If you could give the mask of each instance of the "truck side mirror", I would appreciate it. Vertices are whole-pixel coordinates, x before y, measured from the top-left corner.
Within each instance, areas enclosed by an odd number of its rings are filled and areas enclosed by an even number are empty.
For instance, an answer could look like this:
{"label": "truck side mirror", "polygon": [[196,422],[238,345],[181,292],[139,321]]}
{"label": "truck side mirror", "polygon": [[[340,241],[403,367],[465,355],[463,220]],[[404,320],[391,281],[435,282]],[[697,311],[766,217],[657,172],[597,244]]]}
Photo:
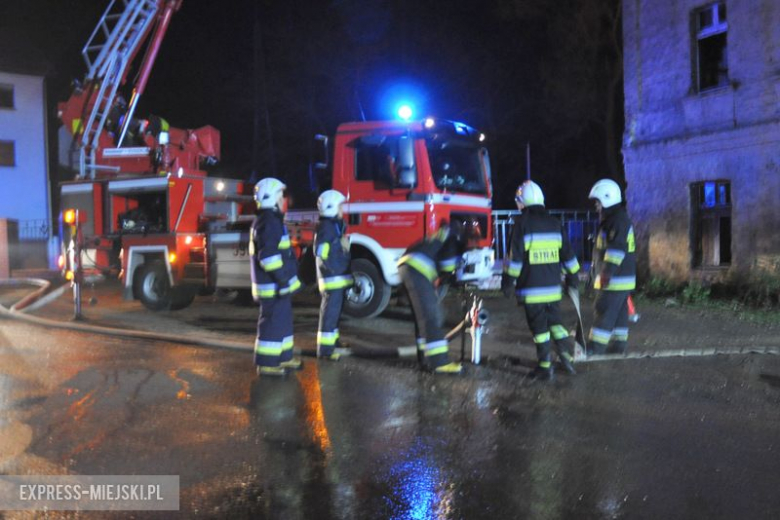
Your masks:
{"label": "truck side mirror", "polygon": [[414,150],[414,141],[409,135],[399,136],[398,147],[399,152],[398,161],[398,187],[413,189],[417,184],[417,174],[415,165]]}
{"label": "truck side mirror", "polygon": [[309,166],[309,187],[311,192],[318,192],[321,185],[328,185],[332,181],[329,177],[329,156],[328,137],[317,133],[312,144]]}
{"label": "truck side mirror", "polygon": [[417,183],[417,178],[416,171],[411,169],[403,169],[399,174],[398,183],[399,187],[412,189],[416,187]]}
{"label": "truck side mirror", "polygon": [[314,136],[315,146],[313,147],[314,163],[314,169],[321,170],[328,169],[329,163],[328,136],[318,134]]}

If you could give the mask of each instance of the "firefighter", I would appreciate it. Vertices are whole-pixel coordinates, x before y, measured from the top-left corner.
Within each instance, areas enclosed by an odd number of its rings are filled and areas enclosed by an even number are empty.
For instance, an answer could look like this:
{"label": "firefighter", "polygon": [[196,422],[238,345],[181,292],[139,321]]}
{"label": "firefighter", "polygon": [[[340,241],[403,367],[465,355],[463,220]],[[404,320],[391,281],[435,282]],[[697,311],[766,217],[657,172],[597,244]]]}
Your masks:
{"label": "firefighter", "polygon": [[151,115],[148,119],[140,120],[138,124],[138,131],[136,135],[138,146],[147,146],[146,136],[150,136],[157,141],[159,141],[162,132],[169,132],[170,128],[170,125],[167,120],[159,116]]}
{"label": "firefighter", "polygon": [[302,365],[301,359],[293,357],[293,320],[290,296],[302,286],[297,276],[297,263],[290,245],[290,239],[283,220],[286,209],[285,184],[277,179],[268,177],[260,180],[255,186],[254,197],[259,210],[252,224],[249,245],[251,260],[252,294],[255,301],[260,304],[260,308],[254,358],[258,376],[284,376],[287,370],[301,369]]}
{"label": "firefighter", "polygon": [[350,264],[349,241],[345,233],[345,225],[343,219],[343,204],[347,198],[337,190],[327,190],[320,195],[317,202],[320,218],[317,228],[314,243],[319,291],[322,295],[317,340],[317,357],[337,361],[341,355],[336,349],[341,350],[338,326],[346,289],[353,284],[353,278],[349,272]]}
{"label": "firefighter", "polygon": [[431,371],[436,374],[459,374],[462,370],[461,364],[448,361],[449,346],[443,330],[443,313],[436,290],[435,282],[448,283],[452,279],[459,259],[464,249],[465,236],[464,227],[458,222],[452,222],[450,226],[443,225],[436,234],[409,247],[398,262],[399,275],[407,291],[414,315],[418,360],[422,369]]}
{"label": "firefighter", "polygon": [[593,201],[600,216],[600,221],[596,236],[593,257],[594,289],[598,291],[595,303],[595,313],[587,347],[587,354],[624,353],[627,347],[629,318],[627,300],[636,283],[635,241],[632,223],[622,202],[621,189],[615,181],[608,179],[602,179],[595,183],[590,192],[589,197]]}
{"label": "firefighter", "polygon": [[105,127],[115,142],[118,139],[121,128],[122,121],[127,111],[127,103],[123,96],[117,95],[108,112],[105,124]]}
{"label": "firefighter", "polygon": [[517,296],[518,303],[524,303],[527,322],[532,333],[537,352],[538,364],[530,375],[536,379],[549,381],[555,378],[551,352],[553,345],[563,368],[572,375],[576,373],[573,366],[574,341],[562,323],[559,305],[562,296],[561,277],[562,269],[566,276],[567,285],[576,285],[580,266],[559,220],[549,215],[544,205],[544,196],[540,186],[529,180],[518,186],[515,200],[521,214],[515,222],[510,243],[510,254],[506,262],[502,279],[502,290],[507,297]]}

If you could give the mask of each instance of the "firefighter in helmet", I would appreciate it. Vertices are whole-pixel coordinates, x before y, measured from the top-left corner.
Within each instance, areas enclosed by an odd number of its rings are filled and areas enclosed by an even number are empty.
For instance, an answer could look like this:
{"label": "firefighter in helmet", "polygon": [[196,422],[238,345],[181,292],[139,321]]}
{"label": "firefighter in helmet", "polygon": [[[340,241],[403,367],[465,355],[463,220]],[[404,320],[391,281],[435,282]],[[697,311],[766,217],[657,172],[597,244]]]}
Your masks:
{"label": "firefighter in helmet", "polygon": [[316,232],[314,243],[319,291],[322,297],[321,302],[317,340],[317,357],[337,361],[341,354],[335,350],[341,347],[338,325],[343,305],[345,290],[353,284],[353,278],[350,272],[349,240],[345,233],[346,229],[343,219],[342,207],[346,197],[337,190],[327,190],[320,195],[317,204],[320,217]]}
{"label": "firefighter in helmet", "polygon": [[596,236],[593,255],[593,286],[597,291],[594,320],[589,335],[587,354],[623,353],[626,351],[628,338],[628,307],[627,300],[636,283],[635,239],[632,223],[622,202],[621,189],[615,181],[608,179],[602,179],[595,183],[590,192],[589,197],[593,201],[600,216],[600,221]]}
{"label": "firefighter in helmet", "polygon": [[436,290],[436,283],[448,283],[454,275],[459,258],[474,238],[471,227],[466,227],[460,222],[454,221],[447,225],[443,225],[436,234],[410,246],[398,262],[399,275],[407,291],[414,315],[418,358],[421,368],[437,374],[459,374],[462,369],[461,363],[449,362],[449,346],[443,330],[443,313]]}
{"label": "firefighter in helmet", "polygon": [[549,215],[544,205],[544,195],[539,185],[529,180],[518,186],[515,200],[521,214],[514,223],[510,245],[510,254],[505,265],[502,280],[502,290],[507,297],[517,296],[519,303],[524,303],[527,322],[532,333],[537,352],[538,363],[532,374],[533,379],[551,380],[555,377],[552,362],[553,341],[555,351],[563,368],[571,374],[575,373],[573,365],[574,341],[562,323],[559,306],[562,297],[561,272],[566,273],[566,285],[576,285],[579,263],[571,248],[569,240],[558,219]]}
{"label": "firefighter in helmet", "polygon": [[249,245],[251,260],[252,294],[254,299],[260,306],[254,358],[259,376],[284,376],[287,370],[301,369],[302,363],[300,359],[293,357],[293,323],[291,295],[301,287],[297,274],[297,264],[290,242],[290,238],[283,220],[286,209],[285,186],[280,180],[268,177],[260,180],[255,186],[254,197],[259,210],[252,224]]}

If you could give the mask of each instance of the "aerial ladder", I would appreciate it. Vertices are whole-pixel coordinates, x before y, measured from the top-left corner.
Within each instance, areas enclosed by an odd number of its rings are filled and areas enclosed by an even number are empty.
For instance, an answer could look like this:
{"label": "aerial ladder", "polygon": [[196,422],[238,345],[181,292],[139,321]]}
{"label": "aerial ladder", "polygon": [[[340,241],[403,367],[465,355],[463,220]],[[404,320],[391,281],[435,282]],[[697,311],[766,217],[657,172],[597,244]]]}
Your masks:
{"label": "aerial ladder", "polygon": [[96,155],[110,111],[116,100],[119,87],[126,81],[133,60],[148,38],[149,41],[134,84],[132,93],[116,139],[116,146],[121,147],[126,138],[139,99],[145,89],[151,70],[173,14],[181,6],[181,0],[112,0],[102,16],[82,51],[88,69],[83,89],[84,101],[82,107],[82,117],[71,119],[74,142],[79,144],[79,179],[94,179],[98,170],[118,171],[118,167],[98,164]]}

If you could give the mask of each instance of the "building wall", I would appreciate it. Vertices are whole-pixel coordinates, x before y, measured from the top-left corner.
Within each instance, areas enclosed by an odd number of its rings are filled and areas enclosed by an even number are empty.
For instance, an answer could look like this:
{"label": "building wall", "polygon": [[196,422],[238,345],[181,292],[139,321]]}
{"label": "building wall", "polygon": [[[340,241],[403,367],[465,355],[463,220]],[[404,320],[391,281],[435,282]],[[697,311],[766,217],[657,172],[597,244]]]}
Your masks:
{"label": "building wall", "polygon": [[0,218],[12,218],[20,221],[38,219],[50,220],[50,200],[48,179],[45,96],[44,77],[8,73],[0,71],[0,84],[14,85],[14,109],[0,109],[0,140],[15,141],[15,166],[0,166],[0,180],[2,184],[0,191]]}
{"label": "building wall", "polygon": [[[701,93],[696,92],[694,75],[695,39],[692,27],[692,11],[710,3],[685,0],[624,0],[624,59],[626,127],[623,149],[626,173],[628,206],[636,227],[641,275],[666,277],[681,281],[698,277],[725,278],[780,264],[780,3],[775,0],[727,0],[728,19],[727,50],[730,85]],[[690,183],[726,179],[731,182],[732,216],[731,264],[726,268],[692,269]]]}

